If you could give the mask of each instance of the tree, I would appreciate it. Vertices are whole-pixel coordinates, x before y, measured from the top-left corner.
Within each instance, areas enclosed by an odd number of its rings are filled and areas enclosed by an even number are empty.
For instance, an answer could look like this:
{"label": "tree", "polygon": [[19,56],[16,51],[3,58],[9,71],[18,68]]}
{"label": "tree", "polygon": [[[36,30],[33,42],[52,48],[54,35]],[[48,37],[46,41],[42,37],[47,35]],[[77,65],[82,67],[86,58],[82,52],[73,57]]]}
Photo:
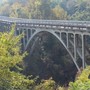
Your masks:
{"label": "tree", "polygon": [[10,11],[10,17],[19,17],[18,12],[18,10],[22,7],[20,6],[22,5],[17,2],[13,4],[10,9],[11,13]]}
{"label": "tree", "polygon": [[41,17],[41,13],[39,9],[40,5],[41,5],[41,1],[39,0],[28,0],[26,6],[27,4],[29,16],[27,17],[34,19],[40,19]]}
{"label": "tree", "polygon": [[22,36],[21,35],[17,36],[14,36],[14,30],[11,30],[11,32],[7,32],[3,33],[0,32],[0,89],[3,90],[27,90],[31,88],[32,86],[33,88],[34,80],[30,80],[25,76],[21,74],[18,72],[13,71],[13,70],[11,71],[12,68],[17,67],[18,67],[17,64],[21,63],[26,54],[24,53],[25,54],[21,54],[20,49],[21,44],[20,46],[20,40]]}
{"label": "tree", "polygon": [[67,16],[67,12],[62,8],[58,5],[56,7],[52,9],[53,12],[55,16],[54,18],[57,19],[63,20],[69,18]]}
{"label": "tree", "polygon": [[90,90],[90,66],[89,66],[84,70],[83,71],[80,76],[79,76],[75,82],[71,82],[70,85],[69,90]]}
{"label": "tree", "polygon": [[41,13],[42,19],[53,19],[52,16],[53,13],[52,12],[50,5],[50,0],[41,0],[41,3],[40,8],[39,8]]}
{"label": "tree", "polygon": [[88,21],[90,20],[90,16],[89,18],[90,14],[89,11],[90,13],[90,4],[88,0],[83,0],[83,2],[79,3],[78,4],[78,9],[71,17],[71,19],[75,20],[79,20]]}
{"label": "tree", "polygon": [[[9,3],[7,3],[5,4],[0,6],[0,15],[9,16],[10,14],[10,7]],[[8,9],[8,10],[7,11],[7,9]]]}

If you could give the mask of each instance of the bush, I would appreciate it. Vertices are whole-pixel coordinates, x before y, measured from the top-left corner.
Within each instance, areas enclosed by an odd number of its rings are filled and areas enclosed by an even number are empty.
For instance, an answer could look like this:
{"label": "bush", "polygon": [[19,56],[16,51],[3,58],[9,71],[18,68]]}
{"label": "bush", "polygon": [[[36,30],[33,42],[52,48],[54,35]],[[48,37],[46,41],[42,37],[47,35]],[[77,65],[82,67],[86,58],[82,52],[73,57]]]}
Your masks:
{"label": "bush", "polygon": [[43,80],[40,84],[35,87],[35,90],[55,90],[55,86],[56,86],[54,81],[50,79],[51,80]]}
{"label": "bush", "polygon": [[70,85],[69,90],[90,90],[90,66],[89,66],[84,70],[83,70],[81,75],[79,76],[75,82],[71,82]]}

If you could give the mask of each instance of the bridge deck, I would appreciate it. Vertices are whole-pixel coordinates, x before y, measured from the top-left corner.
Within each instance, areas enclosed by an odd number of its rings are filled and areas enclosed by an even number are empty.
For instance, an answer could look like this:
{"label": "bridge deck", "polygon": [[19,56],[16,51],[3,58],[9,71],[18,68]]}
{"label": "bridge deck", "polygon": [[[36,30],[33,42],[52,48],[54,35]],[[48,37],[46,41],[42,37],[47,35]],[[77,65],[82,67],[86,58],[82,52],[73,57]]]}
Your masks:
{"label": "bridge deck", "polygon": [[73,31],[77,31],[87,33],[87,34],[90,33],[90,21],[79,21],[65,20],[45,20],[31,19],[27,19],[17,18],[13,18],[2,16],[0,16],[0,23],[11,24],[16,23],[17,27],[28,27],[37,28],[50,29],[61,30],[66,31],[64,30]]}

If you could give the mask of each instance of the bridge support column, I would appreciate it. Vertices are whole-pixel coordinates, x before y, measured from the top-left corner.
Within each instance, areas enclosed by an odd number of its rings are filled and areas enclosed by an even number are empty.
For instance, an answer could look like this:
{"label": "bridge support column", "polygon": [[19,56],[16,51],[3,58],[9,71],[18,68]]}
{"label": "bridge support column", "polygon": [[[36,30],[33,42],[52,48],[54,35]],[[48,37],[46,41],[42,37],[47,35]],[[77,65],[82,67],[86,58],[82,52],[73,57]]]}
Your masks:
{"label": "bridge support column", "polygon": [[25,50],[25,43],[26,45],[25,40],[25,30],[23,30],[24,37],[23,38],[23,47]]}
{"label": "bridge support column", "polygon": [[85,37],[86,36],[82,35],[82,64],[83,70],[85,67]]}
{"label": "bridge support column", "polygon": [[31,33],[31,37],[33,33],[33,32],[32,28],[30,31]]}
{"label": "bridge support column", "polygon": [[15,27],[15,35],[14,33],[15,36],[19,35],[20,29]]}
{"label": "bridge support column", "polygon": [[77,35],[75,33],[73,37],[74,43],[73,41],[74,53],[74,57],[73,55],[76,65],[76,66],[79,72],[81,72],[81,71],[77,63]]}
{"label": "bridge support column", "polygon": [[67,48],[69,48],[69,36],[67,32],[66,36],[67,34]]}
{"label": "bridge support column", "polygon": [[77,62],[76,58],[77,60],[77,53],[76,55],[77,51],[76,40],[76,35],[74,33],[74,57]]}
{"label": "bridge support column", "polygon": [[26,35],[27,41],[28,43],[29,37],[28,32],[28,28],[26,31]]}
{"label": "bridge support column", "polygon": [[61,31],[60,33],[60,37],[62,40],[61,35]]}

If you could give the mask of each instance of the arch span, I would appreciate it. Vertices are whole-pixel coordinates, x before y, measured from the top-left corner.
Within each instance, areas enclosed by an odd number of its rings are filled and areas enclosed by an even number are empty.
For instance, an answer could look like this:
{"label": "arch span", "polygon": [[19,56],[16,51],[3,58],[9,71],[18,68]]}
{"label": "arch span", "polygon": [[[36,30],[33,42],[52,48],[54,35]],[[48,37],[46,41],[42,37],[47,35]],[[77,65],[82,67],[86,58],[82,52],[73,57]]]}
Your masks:
{"label": "arch span", "polygon": [[42,32],[47,32],[53,35],[53,36],[57,38],[67,51],[72,59],[75,65],[79,72],[80,70],[80,69],[77,63],[75,58],[74,58],[72,54],[66,45],[61,38],[61,36],[56,33],[60,33],[58,34],[62,33],[60,32],[55,33],[57,32],[53,30],[35,30],[35,31],[31,36],[28,41],[26,45],[25,50],[27,50],[29,46],[29,44],[34,37],[38,34]]}

